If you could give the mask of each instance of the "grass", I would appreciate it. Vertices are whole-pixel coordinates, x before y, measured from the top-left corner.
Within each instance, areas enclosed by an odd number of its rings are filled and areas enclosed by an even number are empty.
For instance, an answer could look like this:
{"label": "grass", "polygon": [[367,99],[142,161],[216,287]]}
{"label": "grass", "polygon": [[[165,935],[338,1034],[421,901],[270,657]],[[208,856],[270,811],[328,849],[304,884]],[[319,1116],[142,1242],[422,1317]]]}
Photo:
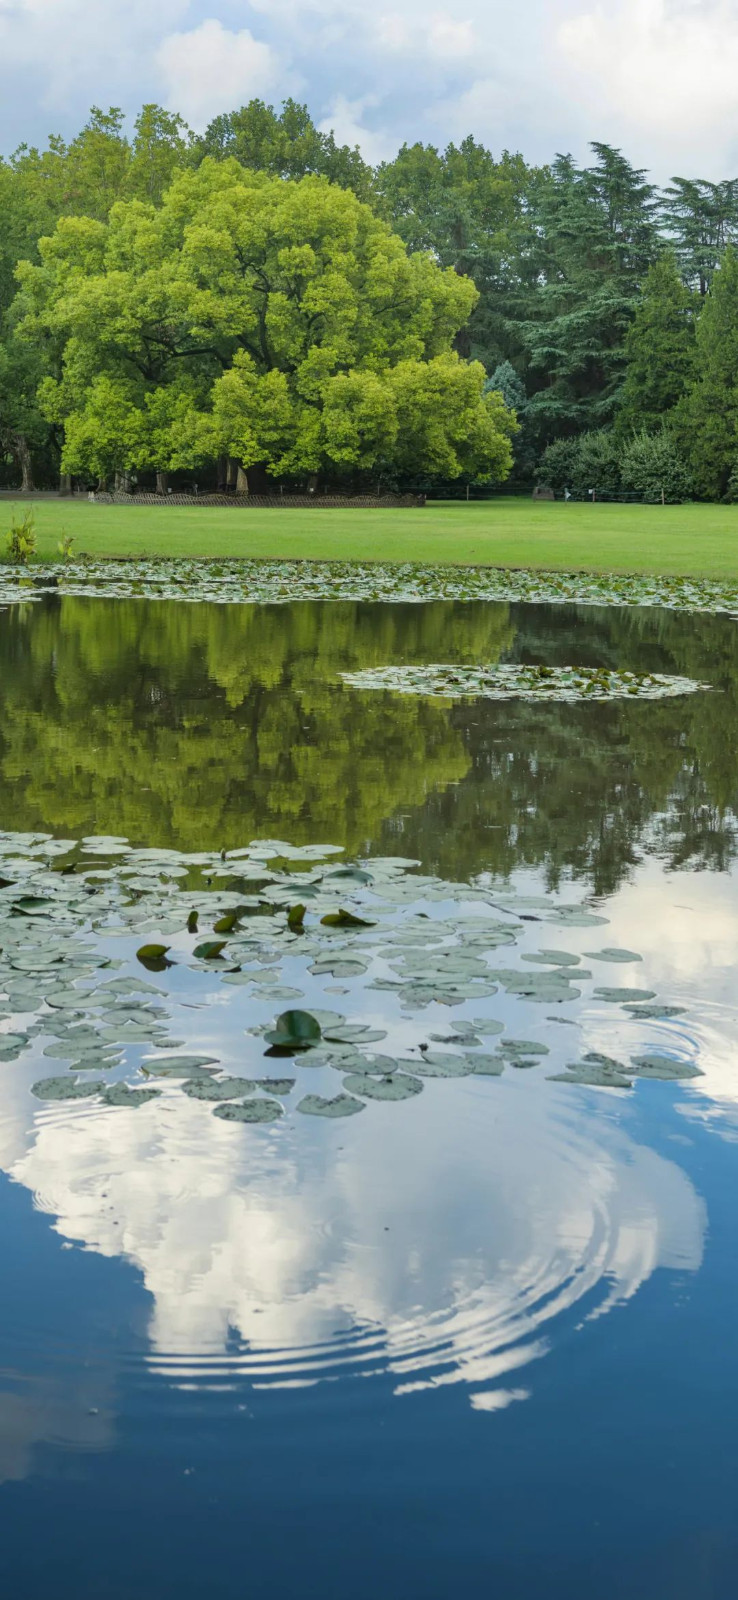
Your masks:
{"label": "grass", "polygon": [[[324,510],[109,506],[40,498],[35,505],[39,558],[56,560],[58,543],[65,532],[74,538],[74,553],[98,558],[131,556],[236,557],[471,564],[604,573],[625,572],[738,579],[738,506],[644,506],[538,503],[526,498],[504,497],[485,502],[435,502],[422,509]],[[0,499],[0,555],[4,555],[7,529],[14,509],[25,509],[28,502]]]}

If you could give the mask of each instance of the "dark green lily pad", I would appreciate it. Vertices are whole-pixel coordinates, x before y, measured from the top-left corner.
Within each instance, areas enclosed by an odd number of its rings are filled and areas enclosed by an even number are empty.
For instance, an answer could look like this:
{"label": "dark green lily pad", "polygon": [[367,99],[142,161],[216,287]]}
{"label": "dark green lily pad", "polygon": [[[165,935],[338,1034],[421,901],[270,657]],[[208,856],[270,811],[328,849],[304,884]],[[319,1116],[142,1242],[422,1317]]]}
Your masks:
{"label": "dark green lily pad", "polygon": [[277,1019],[275,1029],[268,1031],[265,1035],[266,1041],[276,1049],[289,1053],[310,1048],[321,1040],[321,1028],[315,1017],[310,1013],[296,1008],[283,1013]]}

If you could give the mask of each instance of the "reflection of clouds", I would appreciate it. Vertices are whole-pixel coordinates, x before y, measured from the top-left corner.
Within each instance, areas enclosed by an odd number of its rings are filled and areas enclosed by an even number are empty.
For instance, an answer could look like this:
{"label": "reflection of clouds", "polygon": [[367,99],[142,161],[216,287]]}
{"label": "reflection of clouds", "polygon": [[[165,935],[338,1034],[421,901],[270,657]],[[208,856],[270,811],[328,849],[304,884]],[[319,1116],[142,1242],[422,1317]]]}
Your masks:
{"label": "reflection of clouds", "polygon": [[[624,886],[606,907],[610,922],[605,943],[623,945],[641,953],[643,960],[635,966],[599,966],[595,982],[633,985],[654,990],[661,1000],[687,1007],[684,1015],[663,1023],[625,1024],[618,1007],[606,1007],[611,1019],[604,1028],[587,1023],[587,1047],[609,1049],[623,1058],[643,1047],[668,1052],[697,1064],[704,1075],[680,1086],[684,1096],[683,1110],[691,1119],[709,1121],[717,1133],[733,1138],[738,1124],[738,1057],[735,1050],[738,1027],[735,974],[738,943],[738,893],[734,874],[665,873],[656,862],[647,862],[640,868],[636,882]],[[597,948],[591,941],[581,947]],[[621,1051],[612,1044],[617,1037]]]}
{"label": "reflection of clouds", "polygon": [[458,1381],[471,1385],[474,1406],[490,1411],[522,1396],[519,1369],[545,1352],[555,1319],[579,1307],[581,1320],[633,1295],[657,1266],[697,1269],[701,1256],[703,1207],[681,1169],[633,1141],[591,1101],[514,1074],[502,1081],[433,1084],[413,1103],[382,1106],[342,1127],[297,1121],[274,1132],[229,1126],[175,1089],[137,1113],[76,1105],[38,1114],[32,1144],[18,1138],[11,1175],[34,1191],[37,1205],[57,1217],[59,1233],[107,1256],[125,1255],[139,1267],[153,1302],[149,1331],[155,1368],[182,1381],[239,1370],[258,1383],[313,1382],[330,1375],[390,1370],[399,1392]]}

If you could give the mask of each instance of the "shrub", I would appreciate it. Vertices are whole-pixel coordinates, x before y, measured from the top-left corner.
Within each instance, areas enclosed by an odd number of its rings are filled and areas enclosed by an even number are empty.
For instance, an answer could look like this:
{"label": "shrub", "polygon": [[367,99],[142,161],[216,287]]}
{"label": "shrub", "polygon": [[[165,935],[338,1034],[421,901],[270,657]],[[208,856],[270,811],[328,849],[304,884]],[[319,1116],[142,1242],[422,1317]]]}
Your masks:
{"label": "shrub", "polygon": [[63,561],[67,562],[71,560],[73,556],[73,536],[62,530],[62,536],[57,548],[59,554]]}
{"label": "shrub", "polygon": [[535,471],[535,478],[538,483],[548,485],[560,496],[566,488],[577,498],[588,499],[593,489],[596,495],[618,495],[621,487],[619,452],[614,435],[611,430],[597,430],[572,438],[558,439],[546,448]]}
{"label": "shrub", "polygon": [[692,497],[694,486],[688,464],[676,438],[666,425],[654,433],[643,430],[633,435],[623,446],[621,464],[623,488],[640,495],[646,503],[679,503]]}
{"label": "shrub", "polygon": [[33,510],[29,508],[24,515],[21,521],[17,521],[15,515],[11,522],[11,527],[7,537],[7,549],[9,561],[25,566],[36,551],[35,519]]}
{"label": "shrub", "polygon": [[571,488],[579,440],[575,438],[560,438],[551,443],[543,452],[534,471],[534,479],[537,484],[553,489],[557,495],[563,496],[565,487]]}

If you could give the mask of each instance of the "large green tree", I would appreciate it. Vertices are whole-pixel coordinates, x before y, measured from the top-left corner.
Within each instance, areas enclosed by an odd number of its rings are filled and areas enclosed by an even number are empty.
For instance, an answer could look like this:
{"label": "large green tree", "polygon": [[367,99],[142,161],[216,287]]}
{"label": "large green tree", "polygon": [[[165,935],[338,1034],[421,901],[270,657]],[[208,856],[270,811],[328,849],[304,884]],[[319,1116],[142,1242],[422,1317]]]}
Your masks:
{"label": "large green tree", "polygon": [[580,170],[569,156],[559,157],[538,186],[533,272],[527,289],[521,294],[516,313],[529,367],[529,418],[543,442],[560,434],[596,429],[611,423],[620,403],[625,366],[624,341],[636,310],[642,282],[660,247],[654,215],[655,192],[643,173],[633,168],[618,151],[596,143],[594,165]]}
{"label": "large green tree", "polygon": [[61,378],[47,377],[42,392],[45,415],[65,428],[64,469],[106,475],[141,463],[164,469],[233,454],[257,484],[266,469],[297,478],[329,467],[363,469],[390,462],[434,474],[504,477],[509,469],[512,419],[498,396],[483,396],[484,370],[454,358],[451,343],[476,302],[473,284],[422,252],[410,257],[399,237],[352,193],[316,176],[290,182],[212,159],[176,177],[159,208],[137,201],[117,203],[107,223],[84,218],[64,218],[41,247],[42,265],[21,268],[25,336],[57,340],[63,349]]}

